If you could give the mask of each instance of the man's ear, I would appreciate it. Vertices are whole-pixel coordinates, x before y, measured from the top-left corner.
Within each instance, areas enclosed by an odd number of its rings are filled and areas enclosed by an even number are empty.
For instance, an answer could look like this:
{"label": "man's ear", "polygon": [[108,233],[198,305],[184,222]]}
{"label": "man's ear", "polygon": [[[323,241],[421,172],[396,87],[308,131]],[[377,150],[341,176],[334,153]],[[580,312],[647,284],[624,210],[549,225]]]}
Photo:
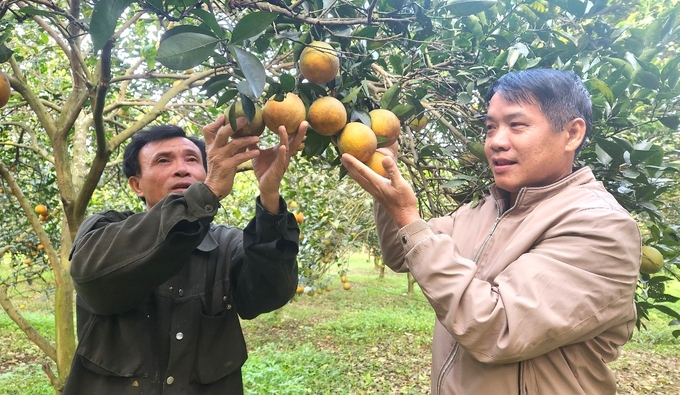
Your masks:
{"label": "man's ear", "polygon": [[130,187],[131,187],[139,198],[144,199],[144,195],[142,190],[140,186],[140,180],[138,176],[133,176],[129,177],[128,182],[128,183]]}
{"label": "man's ear", "polygon": [[576,118],[569,122],[565,125],[565,129],[568,134],[568,138],[565,150],[573,152],[576,152],[585,138],[586,132],[586,126],[585,121],[581,118]]}

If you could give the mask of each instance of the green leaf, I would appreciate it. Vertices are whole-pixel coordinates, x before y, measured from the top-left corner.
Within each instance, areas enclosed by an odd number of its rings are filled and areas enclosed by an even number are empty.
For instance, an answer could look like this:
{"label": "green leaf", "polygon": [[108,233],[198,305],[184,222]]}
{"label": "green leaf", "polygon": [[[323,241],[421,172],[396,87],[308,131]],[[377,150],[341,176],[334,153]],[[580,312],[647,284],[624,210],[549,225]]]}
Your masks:
{"label": "green leaf", "polygon": [[448,2],[443,8],[449,10],[453,14],[457,16],[465,16],[475,14],[486,10],[497,4],[497,0],[456,0]]}
{"label": "green leaf", "polygon": [[471,141],[467,143],[467,147],[472,154],[479,159],[485,163],[489,162],[485,154],[484,148],[484,144],[478,142]]}
{"label": "green leaf", "polygon": [[354,37],[375,38],[380,29],[378,26],[369,26],[363,28],[359,30],[353,35]]}
{"label": "green leaf", "polygon": [[612,104],[614,101],[614,97],[613,93],[609,87],[601,80],[597,78],[590,79],[590,83],[603,94],[608,103]]}
{"label": "green leaf", "polygon": [[264,67],[258,58],[254,55],[242,48],[230,45],[230,49],[247,81],[251,91],[249,96],[254,99],[256,99],[261,96],[265,86],[266,76]]}
{"label": "green leaf", "polygon": [[55,15],[51,13],[43,10],[38,9],[34,7],[26,6],[28,7],[21,7],[18,11],[19,14],[34,15],[48,17],[52,17]]}
{"label": "green leaf", "polygon": [[656,166],[660,166],[663,162],[664,152],[662,148],[658,146],[654,146],[648,150],[632,150],[630,158],[631,164],[636,165],[643,162],[649,165]]}
{"label": "green leaf", "polygon": [[351,90],[341,101],[344,104],[350,103],[350,102],[354,101],[360,92],[361,92],[362,88],[363,87],[359,86]]}
{"label": "green leaf", "polygon": [[243,41],[255,36],[267,29],[278,16],[279,14],[265,11],[259,11],[257,12],[253,12],[240,19],[234,28],[231,39],[231,43],[239,44]]}
{"label": "green leaf", "polygon": [[224,94],[218,99],[215,105],[215,107],[219,107],[223,105],[227,102],[232,100],[238,93],[239,92],[235,89],[228,89],[230,90],[226,90]]}
{"label": "green leaf", "polygon": [[203,84],[202,89],[206,91],[205,96],[210,97],[216,94],[220,91],[226,88],[229,84],[231,79],[231,75],[218,75],[211,78]]}
{"label": "green leaf", "polygon": [[128,6],[134,2],[133,0],[103,0],[96,3],[93,10],[90,23],[90,33],[93,45],[93,49],[95,53],[102,49],[108,40],[112,37],[115,32],[117,21]]}
{"label": "green leaf", "polygon": [[390,110],[401,120],[399,121],[404,121],[409,118],[415,115],[415,107],[412,105],[407,105],[399,104],[395,106]]}
{"label": "green leaf", "polygon": [[305,138],[305,145],[304,152],[307,157],[317,156],[322,154],[331,142],[331,138],[328,136],[324,136],[319,134],[314,131],[312,132],[308,131]]}
{"label": "green leaf", "polygon": [[195,9],[191,12],[196,16],[217,36],[223,39],[225,38],[224,30],[219,24],[213,14],[202,9]]}
{"label": "green leaf", "polygon": [[382,96],[380,102],[380,108],[390,110],[397,105],[399,100],[400,86],[397,84],[393,84],[390,88],[385,91]]}
{"label": "green leaf", "polygon": [[673,130],[677,130],[680,125],[680,118],[676,115],[671,115],[673,116],[669,116],[663,117],[658,119],[658,121],[668,128]]}
{"label": "green leaf", "polygon": [[9,60],[12,56],[14,52],[3,44],[0,44],[0,63],[3,63],[9,61]]}
{"label": "green leaf", "polygon": [[[165,35],[162,39],[155,59],[166,67],[176,70],[184,70],[199,65],[211,56],[220,40],[210,32],[204,29],[196,28],[191,31],[182,31],[177,33]],[[189,28],[189,26],[184,26],[184,28]],[[176,30],[172,28],[170,31]]]}
{"label": "green leaf", "polygon": [[634,82],[644,87],[655,90],[660,87],[659,77],[648,71],[640,69],[634,76]]}

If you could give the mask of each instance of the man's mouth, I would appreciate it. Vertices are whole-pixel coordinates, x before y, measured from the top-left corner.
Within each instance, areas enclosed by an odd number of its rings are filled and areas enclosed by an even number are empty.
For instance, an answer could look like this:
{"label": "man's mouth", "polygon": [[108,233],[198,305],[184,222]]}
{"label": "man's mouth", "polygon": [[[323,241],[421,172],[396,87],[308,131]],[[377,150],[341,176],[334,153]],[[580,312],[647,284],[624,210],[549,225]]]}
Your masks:
{"label": "man's mouth", "polygon": [[500,158],[495,158],[491,160],[494,167],[495,168],[501,169],[516,164],[517,162],[508,159]]}
{"label": "man's mouth", "polygon": [[179,190],[185,190],[192,184],[187,182],[188,183],[178,183],[173,185],[171,189],[172,190],[174,191]]}

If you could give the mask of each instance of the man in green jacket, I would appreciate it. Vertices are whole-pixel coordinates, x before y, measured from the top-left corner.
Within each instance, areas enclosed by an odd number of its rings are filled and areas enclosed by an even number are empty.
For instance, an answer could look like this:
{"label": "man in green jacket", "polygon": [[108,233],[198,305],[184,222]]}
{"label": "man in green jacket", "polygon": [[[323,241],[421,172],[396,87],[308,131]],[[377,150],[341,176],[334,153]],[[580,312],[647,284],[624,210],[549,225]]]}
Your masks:
{"label": "man in green jacket", "polygon": [[[155,127],[136,133],[124,153],[124,171],[133,190],[146,203],[146,211],[141,213],[108,211],[88,217],[79,230],[71,251],[71,272],[77,293],[77,322],[79,343],[63,395],[243,394],[241,368],[248,354],[238,318],[250,319],[283,306],[294,295],[297,284],[298,225],[279,194],[279,187],[290,160],[305,136],[307,125],[304,121],[295,135],[288,136],[283,126],[277,131],[280,142],[272,148],[259,149],[257,136],[232,138],[233,132],[224,116],[203,128],[204,141],[186,136],[181,128],[170,125]],[[255,216],[243,230],[212,223],[222,200],[231,193],[237,166],[251,159],[261,193],[255,203]],[[239,118],[238,127],[245,125],[245,119]]]}
{"label": "man in green jacket", "polygon": [[618,357],[622,345],[630,338],[636,321],[634,298],[641,254],[641,240],[637,223],[595,179],[591,169],[571,167],[591,128],[591,101],[583,82],[573,73],[554,70],[536,69],[509,73],[493,84],[487,96],[485,153],[495,181],[490,192],[479,204],[462,206],[452,214],[425,222],[420,218],[415,194],[396,168],[396,146],[382,162],[389,178],[380,177],[348,154],[341,159],[351,177],[374,196],[377,228],[384,262],[394,270],[411,272],[436,313],[432,355],[431,393],[435,395],[524,394],[561,395],[615,395],[616,377],[607,365]]}

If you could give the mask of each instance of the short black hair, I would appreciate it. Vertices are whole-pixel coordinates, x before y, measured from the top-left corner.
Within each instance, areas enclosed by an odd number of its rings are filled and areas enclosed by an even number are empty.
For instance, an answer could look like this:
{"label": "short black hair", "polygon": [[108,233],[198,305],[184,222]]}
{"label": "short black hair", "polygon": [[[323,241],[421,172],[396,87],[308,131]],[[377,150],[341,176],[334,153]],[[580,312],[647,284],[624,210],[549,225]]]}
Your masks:
{"label": "short black hair", "polygon": [[200,150],[202,157],[203,166],[207,173],[207,160],[205,142],[198,138],[186,135],[185,131],[181,128],[175,125],[162,125],[147,128],[135,133],[132,137],[130,142],[124,150],[123,161],[123,171],[126,178],[142,174],[139,157],[139,153],[143,147],[152,142],[156,141],[165,140],[178,137],[183,137],[193,142]]}
{"label": "short black hair", "polygon": [[487,93],[486,98],[487,105],[495,94],[499,93],[506,101],[517,103],[533,103],[538,105],[549,121],[555,131],[559,131],[569,122],[577,118],[582,118],[586,125],[586,135],[575,153],[578,154],[585,145],[587,139],[590,135],[592,130],[592,105],[589,92],[581,79],[573,71],[563,71],[551,69],[527,69],[529,70],[516,71],[506,74],[492,84]]}

